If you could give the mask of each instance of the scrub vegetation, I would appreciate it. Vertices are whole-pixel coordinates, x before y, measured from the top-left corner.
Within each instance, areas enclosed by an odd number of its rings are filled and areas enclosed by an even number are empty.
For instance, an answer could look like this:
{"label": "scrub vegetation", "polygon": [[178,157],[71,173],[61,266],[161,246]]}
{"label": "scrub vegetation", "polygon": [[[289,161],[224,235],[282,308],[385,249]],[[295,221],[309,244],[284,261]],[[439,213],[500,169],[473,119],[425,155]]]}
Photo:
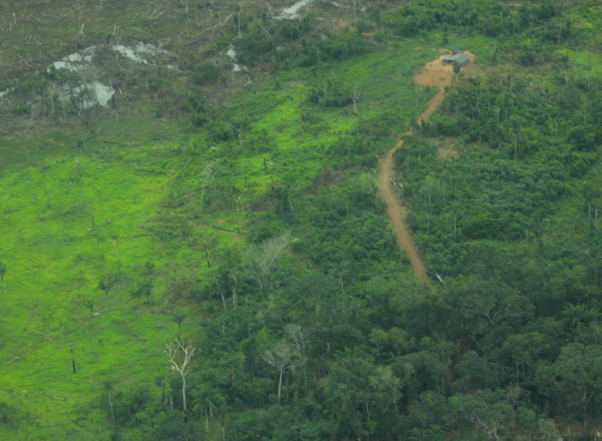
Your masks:
{"label": "scrub vegetation", "polygon": [[[600,98],[600,2],[409,1],[401,2],[316,1],[299,9],[297,19],[279,19],[286,2],[143,1],[56,2],[3,5],[0,40],[7,67],[0,76],[0,131],[0,439],[5,440],[425,440],[524,440],[593,439],[602,422],[600,299],[602,280],[598,219],[602,102]],[[395,184],[429,280],[413,273],[409,257],[400,249],[375,186],[379,160],[403,135],[403,146],[395,152]],[[426,121],[416,121],[440,87],[415,84],[413,77],[446,50],[458,48],[474,53],[479,70],[457,66],[440,108]],[[93,80],[112,85],[116,94],[106,107],[81,108],[60,98],[60,92]],[[56,59],[96,46],[91,66],[76,72],[48,68]],[[152,43],[156,55],[141,63],[114,54],[111,47]]]}

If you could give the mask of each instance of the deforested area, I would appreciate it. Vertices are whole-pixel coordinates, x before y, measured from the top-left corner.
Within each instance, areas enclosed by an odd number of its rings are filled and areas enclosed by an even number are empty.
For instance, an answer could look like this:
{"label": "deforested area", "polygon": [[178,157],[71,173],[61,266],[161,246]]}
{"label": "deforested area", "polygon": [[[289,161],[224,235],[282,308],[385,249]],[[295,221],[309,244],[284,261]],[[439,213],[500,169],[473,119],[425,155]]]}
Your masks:
{"label": "deforested area", "polygon": [[411,0],[46,0],[0,1],[0,440],[225,441],[333,441],[596,440],[602,436],[602,237],[598,232],[602,195],[602,5],[599,1]]}

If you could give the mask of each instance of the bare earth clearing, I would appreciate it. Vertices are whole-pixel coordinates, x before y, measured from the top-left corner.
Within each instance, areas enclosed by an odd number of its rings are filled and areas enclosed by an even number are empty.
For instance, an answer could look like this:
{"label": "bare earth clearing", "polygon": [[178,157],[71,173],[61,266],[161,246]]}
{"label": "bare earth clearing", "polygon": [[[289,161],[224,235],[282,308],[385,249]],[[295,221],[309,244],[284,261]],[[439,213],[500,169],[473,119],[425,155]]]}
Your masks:
{"label": "bare earth clearing", "polygon": [[[399,140],[380,162],[378,176],[376,183],[379,195],[384,201],[401,249],[407,253],[411,261],[412,268],[420,278],[428,282],[425,267],[411,236],[409,227],[406,222],[407,210],[402,206],[401,202],[397,197],[390,183],[393,177],[393,168],[394,164],[393,157],[394,152],[403,145],[403,141]],[[444,99],[444,87],[451,84],[453,73],[453,65],[444,65],[442,59],[446,52],[433,61],[426,64],[421,72],[414,77],[414,82],[421,85],[439,86],[440,90],[432,97],[426,110],[420,115],[419,120],[428,120],[429,116],[437,109]],[[469,75],[474,75],[479,67],[472,63],[477,58],[469,52],[464,52],[471,57],[471,62],[462,68],[462,71]],[[412,128],[405,133],[405,135],[412,135]]]}

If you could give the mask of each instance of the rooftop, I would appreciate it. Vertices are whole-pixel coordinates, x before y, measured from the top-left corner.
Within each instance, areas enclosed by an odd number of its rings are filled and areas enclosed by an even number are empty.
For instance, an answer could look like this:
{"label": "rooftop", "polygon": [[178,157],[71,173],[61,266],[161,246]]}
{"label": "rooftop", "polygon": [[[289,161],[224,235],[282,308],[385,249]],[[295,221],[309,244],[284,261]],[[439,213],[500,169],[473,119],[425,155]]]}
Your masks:
{"label": "rooftop", "polygon": [[470,60],[470,58],[468,55],[461,53],[462,54],[458,54],[451,56],[444,56],[443,59],[444,62],[457,62],[461,64],[464,64]]}

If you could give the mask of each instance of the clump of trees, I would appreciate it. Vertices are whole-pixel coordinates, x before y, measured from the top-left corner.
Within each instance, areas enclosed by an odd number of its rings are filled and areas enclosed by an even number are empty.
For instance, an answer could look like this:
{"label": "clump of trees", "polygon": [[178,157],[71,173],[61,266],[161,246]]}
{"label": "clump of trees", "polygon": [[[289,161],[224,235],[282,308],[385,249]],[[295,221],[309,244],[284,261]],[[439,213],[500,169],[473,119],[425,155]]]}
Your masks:
{"label": "clump of trees", "polygon": [[307,99],[309,102],[318,104],[326,108],[333,107],[341,107],[353,103],[353,93],[350,87],[343,81],[337,78],[327,78],[309,89]]}

